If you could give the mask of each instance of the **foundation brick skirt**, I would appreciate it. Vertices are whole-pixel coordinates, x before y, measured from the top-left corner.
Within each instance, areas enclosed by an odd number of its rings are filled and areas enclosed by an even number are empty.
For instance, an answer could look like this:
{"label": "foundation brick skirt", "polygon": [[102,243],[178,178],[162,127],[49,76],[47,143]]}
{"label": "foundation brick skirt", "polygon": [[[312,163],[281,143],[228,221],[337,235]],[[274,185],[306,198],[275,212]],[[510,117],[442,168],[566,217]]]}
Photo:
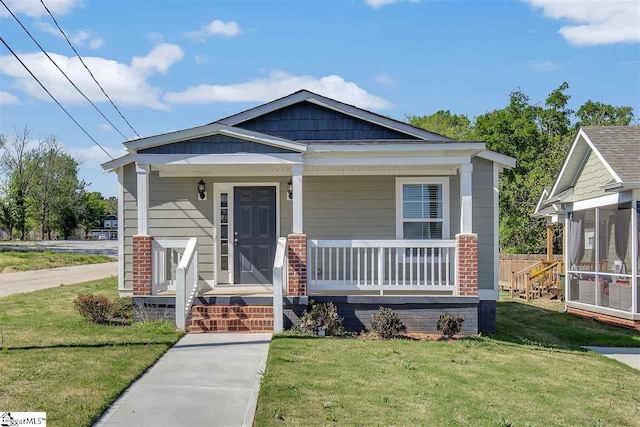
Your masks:
{"label": "foundation brick skirt", "polygon": [[191,333],[208,332],[273,332],[273,306],[229,305],[193,305],[191,313],[191,318],[188,323],[188,331]]}

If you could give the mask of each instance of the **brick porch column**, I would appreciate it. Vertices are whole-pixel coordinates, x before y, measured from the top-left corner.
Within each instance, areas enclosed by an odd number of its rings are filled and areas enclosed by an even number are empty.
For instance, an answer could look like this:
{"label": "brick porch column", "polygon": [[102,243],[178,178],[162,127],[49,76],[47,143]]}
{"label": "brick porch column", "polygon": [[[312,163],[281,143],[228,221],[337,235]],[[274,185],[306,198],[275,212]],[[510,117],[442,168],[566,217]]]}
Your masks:
{"label": "brick porch column", "polygon": [[287,243],[288,271],[288,296],[307,296],[307,238],[306,234],[289,234]]}
{"label": "brick porch column", "polygon": [[152,259],[152,243],[153,237],[146,235],[135,235],[133,238],[133,296],[150,296],[152,293],[152,272],[151,267]]}
{"label": "brick porch column", "polygon": [[463,235],[462,233],[455,236],[456,244],[456,268],[455,275],[457,287],[457,294],[461,296],[478,296],[478,251],[477,234],[468,233]]}

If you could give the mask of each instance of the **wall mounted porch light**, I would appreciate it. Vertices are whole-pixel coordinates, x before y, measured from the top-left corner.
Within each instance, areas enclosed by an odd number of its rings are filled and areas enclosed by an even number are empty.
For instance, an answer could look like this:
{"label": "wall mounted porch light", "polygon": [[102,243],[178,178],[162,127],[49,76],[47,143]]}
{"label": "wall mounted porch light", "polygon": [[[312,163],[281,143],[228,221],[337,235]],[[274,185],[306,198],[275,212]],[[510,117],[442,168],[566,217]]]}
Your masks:
{"label": "wall mounted porch light", "polygon": [[206,185],[202,178],[198,184],[198,190],[199,200],[207,200]]}
{"label": "wall mounted porch light", "polygon": [[293,201],[293,187],[292,180],[289,180],[287,184],[287,200],[291,201],[292,199]]}

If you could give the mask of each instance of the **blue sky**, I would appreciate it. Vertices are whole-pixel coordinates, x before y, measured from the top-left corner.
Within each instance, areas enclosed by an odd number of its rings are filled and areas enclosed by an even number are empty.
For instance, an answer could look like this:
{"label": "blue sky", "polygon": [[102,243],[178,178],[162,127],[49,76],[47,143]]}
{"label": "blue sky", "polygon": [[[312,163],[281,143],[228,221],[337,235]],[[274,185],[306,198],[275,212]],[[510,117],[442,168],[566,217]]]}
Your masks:
{"label": "blue sky", "polygon": [[[547,94],[565,80],[570,83],[571,106],[575,109],[588,99],[632,107],[640,115],[640,4],[636,1],[563,0],[487,1],[409,1],[395,0],[311,1],[136,1],[44,0],[101,83],[140,134],[146,136],[207,123],[302,88],[311,90],[400,119],[406,114],[430,114],[442,108],[474,116],[505,105],[509,91],[520,87],[535,101],[543,102]],[[117,194],[115,175],[103,175],[98,165],[107,159],[42,91],[3,47],[0,56],[0,132],[12,135],[14,127],[30,126],[33,140],[55,134],[73,154],[85,161],[80,172],[91,188],[107,196]],[[99,142],[115,155],[120,155],[122,138],[80,97],[4,10],[0,10],[0,35],[17,51],[32,70]],[[4,0],[49,53],[128,138],[134,134],[109,105],[59,34],[38,0]]]}

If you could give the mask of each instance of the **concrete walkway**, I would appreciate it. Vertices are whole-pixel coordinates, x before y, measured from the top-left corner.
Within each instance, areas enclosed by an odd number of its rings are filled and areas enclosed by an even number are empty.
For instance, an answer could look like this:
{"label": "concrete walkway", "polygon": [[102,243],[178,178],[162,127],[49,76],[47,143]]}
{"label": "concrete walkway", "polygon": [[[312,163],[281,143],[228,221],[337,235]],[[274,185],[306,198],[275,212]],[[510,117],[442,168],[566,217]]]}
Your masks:
{"label": "concrete walkway", "polygon": [[117,262],[105,263],[66,267],[10,273],[0,274],[0,297],[18,293],[25,293],[43,289],[101,279],[117,275]]}
{"label": "concrete walkway", "polygon": [[261,376],[266,364],[271,334],[191,334],[185,336],[172,348],[147,372],[127,389],[94,425],[112,427],[129,427],[220,426],[231,427],[252,425],[255,412]]}
{"label": "concrete walkway", "polygon": [[638,370],[640,370],[640,348],[611,347],[605,347],[585,346],[584,348],[594,351],[604,356],[618,361]]}

